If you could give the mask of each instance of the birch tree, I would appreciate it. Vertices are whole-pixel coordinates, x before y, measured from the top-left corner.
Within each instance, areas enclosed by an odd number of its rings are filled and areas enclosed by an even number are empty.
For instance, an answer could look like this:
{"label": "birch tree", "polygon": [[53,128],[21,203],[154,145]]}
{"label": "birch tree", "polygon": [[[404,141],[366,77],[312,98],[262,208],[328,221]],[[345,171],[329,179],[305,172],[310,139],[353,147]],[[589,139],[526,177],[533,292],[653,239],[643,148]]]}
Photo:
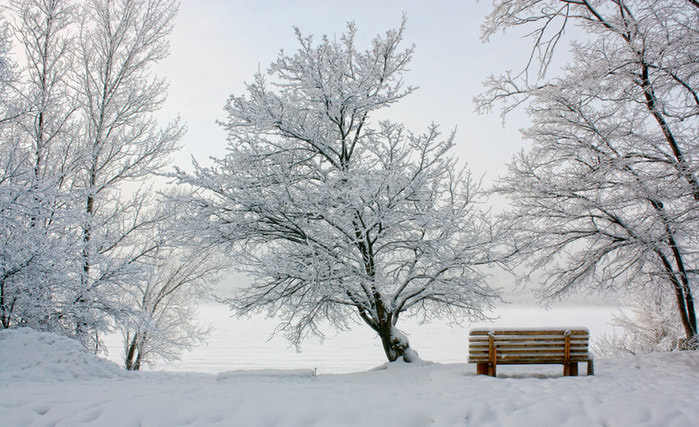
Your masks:
{"label": "birch tree", "polygon": [[71,2],[26,0],[12,2],[9,10],[13,17],[7,34],[13,34],[26,60],[23,67],[14,69],[14,78],[5,85],[3,96],[6,108],[2,137],[3,176],[1,182],[3,196],[2,271],[0,279],[0,307],[3,327],[18,326],[30,326],[46,330],[59,330],[63,325],[61,318],[66,307],[63,296],[72,284],[68,256],[72,238],[70,219],[71,206],[65,190],[70,184],[70,175],[74,166],[72,125],[71,116],[74,110],[69,91],[68,76],[71,68],[70,37],[68,27],[75,21]]}
{"label": "birch tree", "polygon": [[11,289],[13,276],[22,269],[24,256],[17,257],[17,242],[12,231],[19,226],[18,221],[18,216],[14,209],[14,201],[18,196],[15,182],[22,174],[18,161],[13,154],[14,140],[10,139],[11,122],[15,115],[14,107],[11,101],[12,94],[11,89],[12,85],[16,83],[15,68],[10,56],[11,48],[11,35],[8,24],[0,14],[0,168],[0,217],[0,320],[3,328],[7,328],[10,323],[16,303],[16,293]]}
{"label": "birch tree", "polygon": [[[83,208],[80,290],[74,297],[75,304],[86,309],[74,320],[79,335],[88,341],[92,339],[94,327],[99,327],[103,315],[129,309],[119,305],[120,290],[139,279],[139,260],[157,248],[152,245],[144,245],[139,241],[154,219],[147,214],[152,198],[146,179],[163,169],[183,132],[183,126],[174,121],[161,130],[153,116],[165,99],[167,86],[164,79],[152,75],[152,66],[168,54],[168,37],[177,8],[175,2],[163,0],[135,0],[120,2],[105,0],[88,0],[82,9],[78,45],[79,64],[76,79],[81,120],[80,137],[81,169],[76,179],[76,187],[82,192]],[[101,301],[99,309],[89,309],[96,300]]]}
{"label": "birch tree", "polygon": [[228,155],[213,159],[213,166],[194,165],[194,173],[178,173],[179,181],[193,188],[191,195],[180,199],[190,214],[188,228],[206,244],[225,247],[232,261],[255,279],[229,302],[241,314],[264,311],[281,318],[280,330],[296,345],[309,334],[320,334],[326,324],[345,329],[355,318],[367,325],[379,335],[388,361],[418,359],[405,336],[396,326],[400,317],[411,314],[422,317],[481,318],[497,293],[487,285],[480,267],[496,261],[490,254],[495,234],[477,203],[480,191],[468,171],[460,168],[451,154],[455,135],[442,135],[435,124],[422,134],[412,133],[399,123],[371,121],[371,114],[394,104],[415,90],[402,81],[414,49],[401,47],[404,25],[375,38],[366,51],[355,47],[355,27],[352,23],[339,39],[322,38],[318,43],[296,29],[299,49],[290,56],[282,52],[265,74],[257,73],[244,96],[231,96],[225,108],[229,118],[222,124],[228,133]]}
{"label": "birch tree", "polygon": [[[163,301],[157,310],[143,307],[130,298],[145,286],[165,287],[171,280],[165,271],[182,269],[161,259],[176,249],[153,237],[153,231],[163,227],[169,214],[157,208],[151,178],[164,168],[184,128],[176,121],[161,129],[153,116],[165,98],[167,85],[151,68],[168,54],[167,39],[177,7],[176,2],[160,0],[101,1],[25,0],[11,2],[10,25],[2,27],[0,42],[1,169],[0,186],[0,318],[3,327],[29,326],[78,338],[87,347],[96,351],[100,349],[100,333],[138,323],[138,331],[168,339],[147,339],[157,354],[176,354],[178,345],[190,345],[192,340],[176,339],[176,326],[183,326],[182,335],[197,331],[191,319],[180,319],[180,325],[152,320],[154,313],[163,318],[177,318],[193,305],[193,300]],[[11,36],[22,51],[23,66],[13,67],[9,59]],[[177,294],[195,296],[184,291],[192,282],[183,282]]]}
{"label": "birch tree", "polygon": [[8,22],[0,9],[0,96],[0,111],[2,114],[0,117],[0,125],[5,125],[9,118],[10,114],[10,107],[8,101],[8,92],[10,85],[13,81],[15,72],[14,67],[15,67],[10,55],[12,48],[11,34]]}
{"label": "birch tree", "polygon": [[[523,132],[533,146],[516,157],[497,191],[510,196],[514,207],[510,214],[519,253],[533,270],[545,273],[544,294],[555,297],[580,289],[615,290],[662,286],[674,294],[678,318],[685,331],[685,347],[697,346],[697,323],[693,297],[698,274],[699,152],[699,5],[692,1],[594,1],[578,0],[497,1],[483,28],[485,40],[499,30],[525,26],[532,41],[531,58],[521,73],[508,73],[488,79],[486,92],[475,101],[483,111],[500,102],[504,114],[521,104],[527,105],[533,125]],[[559,77],[549,78],[546,72],[572,25],[581,36],[570,41],[572,58]]]}
{"label": "birch tree", "polygon": [[216,281],[222,264],[213,250],[194,250],[170,243],[177,240],[178,229],[174,227],[158,228],[151,237],[159,242],[157,248],[149,257],[154,266],[137,286],[132,286],[127,296],[130,306],[135,308],[135,315],[130,322],[122,322],[120,327],[124,340],[124,365],[127,370],[139,370],[145,365],[153,362],[157,358],[168,361],[178,359],[183,350],[202,343],[209,330],[198,325],[196,317],[195,302],[212,293],[212,284]]}

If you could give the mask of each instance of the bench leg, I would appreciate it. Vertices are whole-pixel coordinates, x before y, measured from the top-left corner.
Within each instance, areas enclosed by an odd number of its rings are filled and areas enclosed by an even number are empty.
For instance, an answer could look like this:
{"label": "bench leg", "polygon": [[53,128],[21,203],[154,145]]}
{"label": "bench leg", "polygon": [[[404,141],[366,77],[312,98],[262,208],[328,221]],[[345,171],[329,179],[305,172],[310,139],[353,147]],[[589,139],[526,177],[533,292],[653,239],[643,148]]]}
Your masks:
{"label": "bench leg", "polygon": [[594,363],[593,359],[588,359],[587,364],[587,375],[589,376],[593,376],[594,374]]}
{"label": "bench leg", "polygon": [[564,370],[563,375],[566,376],[578,376],[578,365],[577,361],[572,363],[565,363],[564,366]]}
{"label": "bench leg", "polygon": [[490,363],[484,362],[480,362],[482,363],[477,363],[477,375],[483,375],[496,376],[496,370],[494,365],[493,367]]}

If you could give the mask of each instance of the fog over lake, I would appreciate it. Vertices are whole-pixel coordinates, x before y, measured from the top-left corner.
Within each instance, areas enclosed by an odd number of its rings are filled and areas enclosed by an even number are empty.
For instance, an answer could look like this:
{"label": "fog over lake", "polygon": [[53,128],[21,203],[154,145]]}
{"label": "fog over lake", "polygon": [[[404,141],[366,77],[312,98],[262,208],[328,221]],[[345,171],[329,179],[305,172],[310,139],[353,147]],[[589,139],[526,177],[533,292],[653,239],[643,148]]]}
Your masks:
{"label": "fog over lake", "polygon": [[[349,331],[328,331],[324,340],[309,338],[303,344],[299,352],[281,335],[272,336],[278,320],[260,316],[248,319],[239,319],[233,316],[225,305],[209,303],[199,307],[200,324],[212,326],[208,343],[183,354],[181,360],[168,363],[159,362],[143,369],[148,370],[188,371],[214,373],[235,370],[278,369],[314,369],[320,374],[333,374],[369,370],[387,362],[377,335],[365,325],[357,324]],[[566,306],[547,309],[534,306],[505,305],[497,307],[491,315],[498,318],[492,322],[483,322],[451,326],[445,322],[435,321],[421,325],[415,319],[403,318],[397,326],[407,334],[413,347],[423,360],[444,363],[465,363],[467,358],[468,333],[471,328],[487,326],[502,327],[529,327],[580,326],[589,328],[593,344],[601,334],[614,332],[611,322],[613,316],[619,312],[619,308],[600,306]],[[108,337],[109,359],[121,363],[122,351],[119,345],[119,336]]]}

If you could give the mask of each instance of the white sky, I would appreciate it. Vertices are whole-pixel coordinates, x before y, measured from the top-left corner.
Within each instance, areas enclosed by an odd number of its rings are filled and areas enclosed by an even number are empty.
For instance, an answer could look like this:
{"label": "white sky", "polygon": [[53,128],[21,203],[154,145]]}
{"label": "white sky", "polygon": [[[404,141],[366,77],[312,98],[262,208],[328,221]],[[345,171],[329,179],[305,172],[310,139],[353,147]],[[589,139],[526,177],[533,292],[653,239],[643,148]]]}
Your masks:
{"label": "white sky", "polygon": [[204,162],[210,156],[222,156],[226,147],[225,133],[214,121],[226,119],[223,107],[228,96],[244,94],[244,82],[250,81],[259,67],[264,71],[282,49],[292,54],[298,46],[292,27],[298,26],[304,34],[338,36],[344,32],[347,21],[354,21],[358,27],[357,46],[363,50],[374,36],[400,24],[401,14],[405,12],[408,18],[405,47],[415,43],[416,48],[410,71],[405,77],[406,83],[420,87],[417,91],[382,114],[393,120],[402,122],[411,130],[422,133],[431,122],[438,123],[445,134],[457,127],[457,154],[477,176],[485,175],[487,183],[504,173],[506,162],[524,146],[517,129],[526,125],[522,112],[509,118],[504,129],[498,112],[483,116],[474,112],[473,97],[483,90],[482,82],[489,74],[520,68],[526,59],[528,43],[513,34],[499,35],[485,45],[480,42],[480,26],[491,7],[490,1],[460,0],[264,0],[183,0],[171,40],[171,56],[156,70],[170,81],[169,97],[160,117],[170,119],[179,114],[187,124],[189,131],[182,141],[183,151],[175,160],[179,165],[187,166],[191,155]]}
{"label": "white sky", "polygon": [[[357,47],[367,49],[372,38],[400,25],[402,13],[407,13],[406,47],[412,44],[416,47],[409,73],[404,76],[407,84],[420,87],[417,91],[382,113],[382,117],[401,122],[411,131],[422,132],[432,122],[439,124],[445,134],[457,127],[456,153],[460,160],[467,163],[476,178],[483,176],[486,187],[505,172],[507,163],[524,145],[518,129],[527,126],[524,111],[509,115],[504,128],[498,110],[485,116],[474,113],[473,97],[483,91],[482,80],[508,69],[520,70],[529,55],[529,42],[514,34],[498,35],[487,44],[480,42],[480,26],[492,5],[490,1],[460,0],[198,0],[182,0],[171,41],[171,54],[156,71],[170,81],[169,95],[160,117],[167,121],[178,115],[187,123],[188,132],[182,141],[183,149],[174,160],[179,166],[187,168],[191,163],[191,156],[206,164],[209,156],[219,157],[225,154],[226,135],[215,120],[225,120],[224,104],[231,94],[241,95],[257,70],[265,70],[283,48],[289,54],[299,49],[293,27],[299,27],[304,35],[313,34],[318,41],[323,34],[339,36],[344,32],[348,21],[355,21],[358,30]],[[492,271],[495,286],[511,288],[514,278],[504,272]],[[491,198],[489,202],[498,211],[504,203]],[[234,274],[226,282],[233,283],[246,280]]]}
{"label": "white sky", "polygon": [[[420,87],[417,91],[381,113],[381,117],[404,123],[413,132],[423,132],[431,122],[438,123],[445,134],[456,128],[456,154],[462,162],[466,162],[475,177],[484,177],[485,187],[504,174],[511,157],[525,146],[518,129],[528,126],[526,114],[520,110],[510,114],[504,127],[498,110],[484,116],[474,113],[473,97],[483,91],[482,81],[492,74],[497,74],[509,69],[519,71],[529,56],[530,42],[511,32],[495,35],[487,45],[480,41],[480,27],[492,6],[491,1],[463,0],[182,0],[171,38],[171,55],[156,67],[156,73],[170,82],[167,100],[158,116],[162,125],[178,116],[187,124],[188,132],[182,140],[182,150],[173,160],[180,167],[189,168],[192,156],[205,165],[210,156],[221,157],[226,152],[226,135],[216,121],[225,119],[224,105],[231,94],[244,95],[246,81],[250,82],[257,69],[265,70],[282,49],[291,54],[299,47],[292,27],[299,27],[304,35],[314,34],[317,41],[323,35],[342,35],[348,21],[355,21],[358,30],[356,47],[366,49],[372,38],[400,25],[402,13],[408,17],[404,48],[414,44],[416,48],[408,73],[404,76],[407,84]],[[514,278],[496,272],[495,286],[509,285]],[[498,211],[503,205],[503,200],[488,202]],[[8,4],[8,0],[0,0],[0,6]]]}

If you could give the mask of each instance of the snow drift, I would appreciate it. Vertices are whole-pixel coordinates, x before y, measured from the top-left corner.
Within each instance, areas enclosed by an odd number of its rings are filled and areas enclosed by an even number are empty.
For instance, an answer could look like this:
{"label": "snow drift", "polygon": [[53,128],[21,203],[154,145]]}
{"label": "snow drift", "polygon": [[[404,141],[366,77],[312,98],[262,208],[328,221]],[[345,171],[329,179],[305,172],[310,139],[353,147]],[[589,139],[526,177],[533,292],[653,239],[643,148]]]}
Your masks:
{"label": "snow drift", "polygon": [[87,353],[77,344],[68,339],[24,329],[0,331],[0,389],[9,390],[0,401],[0,419],[4,425],[111,426],[135,425],[156,426],[198,425],[341,426],[423,426],[427,425],[446,426],[691,426],[699,420],[699,352],[661,353],[615,360],[597,360],[597,376],[561,377],[561,366],[502,366],[496,378],[474,375],[475,366],[466,364],[425,364],[418,366],[402,363],[383,369],[351,374],[313,376],[309,370],[240,372],[227,372],[220,375],[156,372],[125,373],[114,364]]}
{"label": "snow drift", "polygon": [[126,372],[114,363],[103,359],[86,351],[77,341],[50,333],[40,332],[27,328],[0,330],[0,381],[65,381],[101,378],[114,378],[126,376]]}

